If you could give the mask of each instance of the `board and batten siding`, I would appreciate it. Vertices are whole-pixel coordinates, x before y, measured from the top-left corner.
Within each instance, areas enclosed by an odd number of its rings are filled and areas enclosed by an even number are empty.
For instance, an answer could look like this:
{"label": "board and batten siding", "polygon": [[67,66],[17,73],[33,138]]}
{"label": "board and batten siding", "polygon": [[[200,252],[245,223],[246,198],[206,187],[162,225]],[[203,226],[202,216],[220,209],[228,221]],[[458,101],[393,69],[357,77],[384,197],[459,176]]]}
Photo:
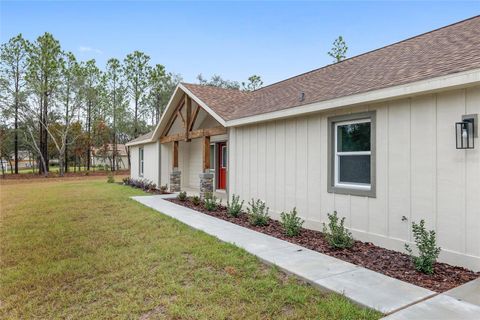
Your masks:
{"label": "board and batten siding", "polygon": [[[137,145],[129,147],[130,151],[131,169],[130,174],[131,178],[136,179],[145,179],[159,185],[159,170],[160,166],[159,159],[159,150],[160,142],[155,142],[142,145]],[[139,176],[139,149],[143,147],[144,151],[144,172],[143,176]]]}
{"label": "board and batten siding", "polygon": [[[436,229],[438,241],[443,250],[439,260],[480,270],[480,139],[476,138],[476,148],[472,150],[456,150],[455,145],[455,133],[454,124],[465,114],[480,113],[480,86],[468,88],[454,90],[323,113],[232,128],[230,132],[229,182],[230,194],[238,194],[243,199],[259,198],[267,202],[272,216],[278,218],[280,212],[296,208],[306,227],[321,230],[322,225],[327,219],[327,214],[336,210],[340,216],[345,216],[347,225],[358,240],[369,241],[388,248],[403,251],[405,242],[412,242],[411,222],[425,219],[428,228]],[[376,198],[327,193],[327,118],[331,116],[376,110]]]}

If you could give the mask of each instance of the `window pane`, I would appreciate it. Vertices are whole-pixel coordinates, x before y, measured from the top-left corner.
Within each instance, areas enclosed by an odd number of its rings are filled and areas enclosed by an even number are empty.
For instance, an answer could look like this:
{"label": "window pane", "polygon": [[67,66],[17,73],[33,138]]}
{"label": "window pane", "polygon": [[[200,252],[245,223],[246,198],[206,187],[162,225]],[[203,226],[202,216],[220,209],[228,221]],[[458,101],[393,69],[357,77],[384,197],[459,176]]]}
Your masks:
{"label": "window pane", "polygon": [[213,169],[215,168],[215,147],[212,143],[212,145],[210,145],[210,168]]}
{"label": "window pane", "polygon": [[339,156],[339,183],[353,183],[370,184],[371,178],[370,155],[355,155],[351,156]]}
{"label": "window pane", "polygon": [[223,146],[222,149],[222,167],[225,168],[227,167],[227,150],[226,146]]}
{"label": "window pane", "polygon": [[365,151],[370,151],[370,134],[371,122],[363,122],[365,123],[360,123],[341,125],[337,125],[337,151],[340,152]]}

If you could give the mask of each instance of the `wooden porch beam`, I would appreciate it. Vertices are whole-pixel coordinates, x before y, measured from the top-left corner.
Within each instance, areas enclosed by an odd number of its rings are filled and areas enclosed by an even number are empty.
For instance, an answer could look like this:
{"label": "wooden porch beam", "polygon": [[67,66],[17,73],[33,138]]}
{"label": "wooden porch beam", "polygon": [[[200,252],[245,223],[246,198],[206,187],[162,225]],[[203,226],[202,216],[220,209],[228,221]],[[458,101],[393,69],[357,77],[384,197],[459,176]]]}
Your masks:
{"label": "wooden porch beam", "polygon": [[178,157],[179,141],[173,141],[173,158],[172,167],[173,169],[178,168]]}
{"label": "wooden porch beam", "polygon": [[[202,137],[220,135],[228,133],[226,128],[222,126],[217,127],[202,129],[200,129],[188,132],[188,140],[189,139],[201,138]],[[179,134],[168,135],[170,136],[165,136],[160,138],[160,143],[166,143],[176,141],[184,140],[187,138],[187,134],[185,133],[177,133]]]}
{"label": "wooden porch beam", "polygon": [[189,137],[188,139],[188,134],[190,130],[191,114],[191,98],[188,96],[186,96],[185,101],[185,109],[186,113],[185,126],[185,141],[190,141]]}
{"label": "wooden porch beam", "polygon": [[185,98],[182,98],[182,99],[177,106],[165,129],[162,134],[162,136],[166,136],[170,130],[178,115],[178,111],[182,109],[184,102],[185,104]]}
{"label": "wooden porch beam", "polygon": [[203,172],[205,172],[210,169],[210,136],[204,136],[203,139]]}
{"label": "wooden porch beam", "polygon": [[191,120],[189,124],[189,131],[192,131],[193,128],[201,107],[197,105],[197,106],[191,118]]}

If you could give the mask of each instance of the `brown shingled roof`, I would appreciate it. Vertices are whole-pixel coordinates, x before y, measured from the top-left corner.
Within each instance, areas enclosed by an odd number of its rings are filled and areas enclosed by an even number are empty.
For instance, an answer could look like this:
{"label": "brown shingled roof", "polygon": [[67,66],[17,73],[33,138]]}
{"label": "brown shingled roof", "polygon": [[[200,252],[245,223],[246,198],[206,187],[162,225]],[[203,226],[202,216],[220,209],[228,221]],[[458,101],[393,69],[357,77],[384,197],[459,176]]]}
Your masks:
{"label": "brown shingled roof", "polygon": [[[351,58],[338,63],[326,66],[285,80],[260,89],[253,92],[247,92],[190,84],[183,84],[195,95],[226,120],[231,120],[285,109],[351,95],[446,75],[474,69],[480,68],[480,15],[472,18]],[[305,94],[303,102],[299,99],[301,92]]]}
{"label": "brown shingled roof", "polygon": [[134,139],[128,142],[127,144],[130,145],[130,144],[142,141],[151,139],[154,133],[154,130],[151,131]]}

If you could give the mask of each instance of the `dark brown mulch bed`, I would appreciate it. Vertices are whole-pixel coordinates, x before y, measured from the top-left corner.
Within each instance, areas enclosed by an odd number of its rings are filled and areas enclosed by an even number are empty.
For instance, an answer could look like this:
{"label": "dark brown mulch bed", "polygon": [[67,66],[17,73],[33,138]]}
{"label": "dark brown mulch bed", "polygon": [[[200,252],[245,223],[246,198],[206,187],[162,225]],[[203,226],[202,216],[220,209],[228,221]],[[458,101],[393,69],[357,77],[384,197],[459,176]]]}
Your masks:
{"label": "dark brown mulch bed", "polygon": [[321,232],[303,228],[299,236],[292,237],[288,237],[284,234],[282,226],[278,221],[271,219],[268,225],[264,227],[259,227],[250,225],[247,215],[243,214],[239,217],[232,217],[226,214],[226,207],[221,207],[216,211],[208,211],[200,205],[196,206],[190,201],[181,201],[177,199],[168,199],[172,202],[201,212],[275,237],[337,258],[366,268],[415,285],[429,289],[436,292],[443,292],[475,279],[480,276],[480,272],[474,272],[465,268],[452,266],[444,263],[435,263],[435,274],[431,275],[424,274],[415,270],[411,259],[407,254],[379,247],[367,242],[355,241],[354,245],[351,249],[339,250],[331,249],[325,239]]}
{"label": "dark brown mulch bed", "polygon": [[117,184],[133,187],[132,188],[142,189],[145,192],[157,195],[164,195],[171,194],[171,192],[166,191],[162,191],[158,189],[145,189],[139,188],[135,186],[131,185],[128,185],[122,182],[117,182]]}

